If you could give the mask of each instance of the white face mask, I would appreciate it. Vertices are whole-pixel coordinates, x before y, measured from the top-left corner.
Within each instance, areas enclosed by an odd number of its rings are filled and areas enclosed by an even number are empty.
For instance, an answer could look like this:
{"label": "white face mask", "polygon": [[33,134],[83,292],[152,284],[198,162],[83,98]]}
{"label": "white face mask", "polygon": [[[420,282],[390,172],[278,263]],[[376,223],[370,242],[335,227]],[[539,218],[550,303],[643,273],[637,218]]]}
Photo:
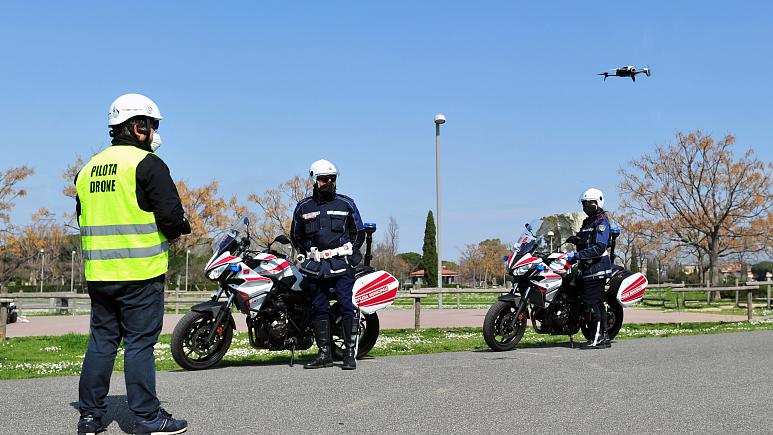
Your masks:
{"label": "white face mask", "polygon": [[154,132],[153,135],[153,139],[150,145],[151,148],[154,153],[158,150],[162,144],[162,140],[160,135],[158,132]]}

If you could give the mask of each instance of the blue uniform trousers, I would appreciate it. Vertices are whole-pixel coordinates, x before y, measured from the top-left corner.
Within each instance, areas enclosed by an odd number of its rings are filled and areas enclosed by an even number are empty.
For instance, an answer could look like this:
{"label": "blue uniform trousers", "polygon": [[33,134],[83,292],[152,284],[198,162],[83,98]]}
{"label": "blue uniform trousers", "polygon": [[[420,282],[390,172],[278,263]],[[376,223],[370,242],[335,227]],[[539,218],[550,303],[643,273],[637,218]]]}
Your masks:
{"label": "blue uniform trousers", "polygon": [[89,283],[89,292],[91,303],[90,339],[81,372],[79,387],[79,407],[82,416],[89,413],[103,419],[107,411],[106,399],[119,343],[124,340],[124,372],[127,394],[128,406],[138,420],[154,419],[160,407],[156,394],[154,348],[162,328],[164,309],[164,282],[146,283]]}
{"label": "blue uniform trousers", "polygon": [[308,288],[311,292],[313,304],[313,320],[326,320],[329,316],[329,299],[330,289],[332,288],[341,308],[342,319],[345,320],[354,318],[355,305],[352,302],[352,294],[355,277],[351,271],[344,275],[330,278],[306,278]]}

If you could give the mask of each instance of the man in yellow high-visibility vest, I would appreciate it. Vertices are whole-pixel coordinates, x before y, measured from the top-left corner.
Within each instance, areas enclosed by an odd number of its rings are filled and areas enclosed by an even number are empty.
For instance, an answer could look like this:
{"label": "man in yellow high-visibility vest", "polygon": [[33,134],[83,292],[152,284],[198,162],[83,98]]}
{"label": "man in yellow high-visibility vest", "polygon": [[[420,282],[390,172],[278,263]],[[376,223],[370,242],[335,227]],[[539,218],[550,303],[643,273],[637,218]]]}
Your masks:
{"label": "man in yellow high-visibility vest", "polygon": [[168,266],[168,246],[190,231],[176,187],[164,162],[153,152],[152,141],[162,116],[157,106],[151,99],[139,94],[126,94],[114,100],[107,118],[113,145],[95,155],[79,172],[75,181],[77,193],[76,204],[91,307],[90,338],[82,368],[79,386],[79,408],[81,415],[78,425],[78,434],[98,433],[106,429],[103,420],[107,410],[106,398],[118,345],[124,339],[124,366],[128,405],[135,417],[134,434],[179,434],[187,429],[187,421],[175,419],[160,406],[156,393],[153,350],[162,327],[164,310],[164,281]]}

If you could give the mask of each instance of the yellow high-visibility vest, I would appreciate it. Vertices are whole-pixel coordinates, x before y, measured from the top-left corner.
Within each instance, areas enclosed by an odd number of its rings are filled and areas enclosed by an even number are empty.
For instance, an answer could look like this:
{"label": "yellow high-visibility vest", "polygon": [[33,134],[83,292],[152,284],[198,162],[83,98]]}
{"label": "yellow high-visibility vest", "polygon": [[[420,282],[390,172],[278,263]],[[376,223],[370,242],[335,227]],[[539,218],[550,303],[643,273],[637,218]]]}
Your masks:
{"label": "yellow high-visibility vest", "polygon": [[142,210],[138,204],[136,194],[136,167],[150,152],[129,145],[119,146],[113,145],[94,156],[80,171],[75,184],[81,208],[79,222],[83,254],[85,261],[85,277],[87,281],[133,281],[149,279],[164,274],[168,269],[168,243],[166,237],[159,231],[153,213]]}

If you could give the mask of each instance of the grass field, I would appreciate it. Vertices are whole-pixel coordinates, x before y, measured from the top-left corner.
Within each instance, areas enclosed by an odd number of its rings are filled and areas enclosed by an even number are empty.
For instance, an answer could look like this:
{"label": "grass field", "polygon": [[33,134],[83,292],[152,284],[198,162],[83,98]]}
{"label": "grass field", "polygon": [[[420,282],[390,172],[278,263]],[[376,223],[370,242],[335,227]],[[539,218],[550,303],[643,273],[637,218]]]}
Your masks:
{"label": "grass field", "polygon": [[[64,336],[11,338],[0,344],[0,380],[73,375],[79,374],[88,339],[85,335],[70,334]],[[487,349],[482,337],[480,328],[455,328],[457,329],[383,330],[376,347],[368,354],[373,357]],[[616,340],[683,335],[709,334],[758,330],[773,330],[773,321],[752,323],[743,322],[733,323],[703,323],[624,325]],[[272,352],[250,348],[246,334],[241,333],[234,336],[232,346],[221,365],[255,365],[272,362],[290,362],[290,352]],[[170,335],[161,335],[155,350],[157,370],[179,370],[171,355],[169,345]],[[533,347],[567,342],[567,337],[540,335],[529,329],[518,347]],[[316,351],[315,347],[297,354],[301,360],[310,358]],[[123,352],[119,349],[115,370],[123,370]],[[578,341],[582,336],[575,336]]]}

